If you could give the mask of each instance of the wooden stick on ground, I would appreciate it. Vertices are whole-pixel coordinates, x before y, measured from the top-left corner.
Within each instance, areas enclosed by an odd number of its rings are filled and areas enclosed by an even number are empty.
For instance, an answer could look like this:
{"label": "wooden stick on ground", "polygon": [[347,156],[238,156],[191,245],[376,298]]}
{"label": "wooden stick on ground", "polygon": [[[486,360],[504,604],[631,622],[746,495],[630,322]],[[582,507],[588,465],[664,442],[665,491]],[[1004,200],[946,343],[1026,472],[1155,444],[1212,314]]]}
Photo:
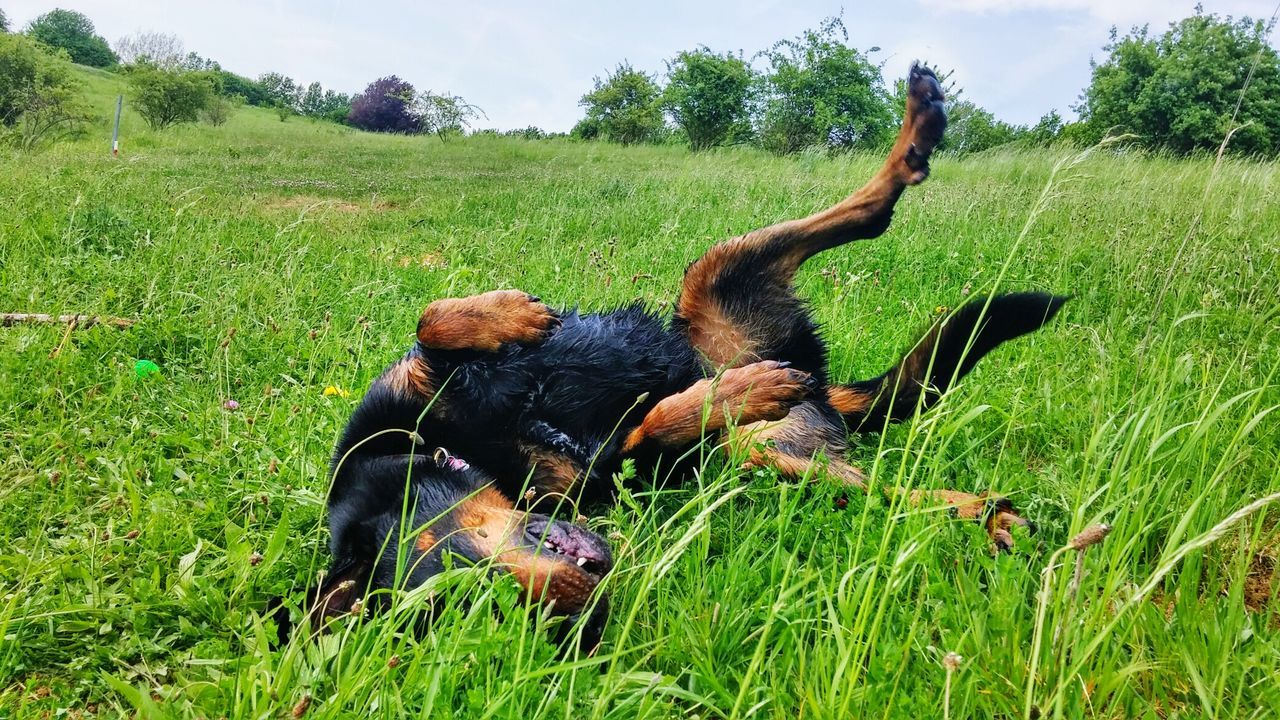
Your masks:
{"label": "wooden stick on ground", "polygon": [[119,328],[128,328],[135,324],[136,320],[108,316],[77,314],[55,315],[36,313],[0,313],[0,327],[8,327],[23,324],[60,324],[69,325],[80,328],[87,328],[96,325],[107,325]]}

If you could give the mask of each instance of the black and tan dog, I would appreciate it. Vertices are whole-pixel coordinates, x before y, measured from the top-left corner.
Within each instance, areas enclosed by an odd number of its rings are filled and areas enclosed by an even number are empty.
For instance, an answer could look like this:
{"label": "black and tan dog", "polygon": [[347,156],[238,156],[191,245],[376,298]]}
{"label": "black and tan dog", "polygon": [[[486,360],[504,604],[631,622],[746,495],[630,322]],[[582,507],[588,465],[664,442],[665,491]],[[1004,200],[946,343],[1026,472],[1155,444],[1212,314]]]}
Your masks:
{"label": "black and tan dog", "polygon": [[[833,207],[809,217],[764,228],[717,245],[688,268],[671,322],[636,305],[597,315],[555,311],[522,291],[499,291],[430,303],[419,319],[416,345],[377,379],[355,412],[337,447],[329,506],[333,564],[322,584],[308,594],[309,615],[316,625],[377,589],[414,587],[443,569],[446,554],[509,571],[530,596],[569,616],[596,608],[584,634],[588,645],[597,641],[605,610],[591,595],[613,562],[606,540],[577,525],[537,513],[567,497],[577,502],[605,497],[624,457],[645,465],[664,453],[673,458],[734,423],[749,462],[797,478],[813,471],[865,489],[861,473],[843,459],[849,430],[874,429],[922,410],[999,343],[1039,328],[1057,312],[1064,298],[1028,292],[973,302],[931,330],[897,366],[875,379],[840,385],[829,378],[825,347],[804,304],[793,293],[793,276],[804,261],[825,249],[885,233],[899,195],[928,176],[928,159],[946,127],[942,90],[930,69],[912,67],[904,124],[888,159],[866,186]],[[1008,504],[962,493],[940,491],[912,497],[912,501],[950,503],[958,515],[984,522],[995,541],[1009,543],[1009,527],[1023,522]]]}

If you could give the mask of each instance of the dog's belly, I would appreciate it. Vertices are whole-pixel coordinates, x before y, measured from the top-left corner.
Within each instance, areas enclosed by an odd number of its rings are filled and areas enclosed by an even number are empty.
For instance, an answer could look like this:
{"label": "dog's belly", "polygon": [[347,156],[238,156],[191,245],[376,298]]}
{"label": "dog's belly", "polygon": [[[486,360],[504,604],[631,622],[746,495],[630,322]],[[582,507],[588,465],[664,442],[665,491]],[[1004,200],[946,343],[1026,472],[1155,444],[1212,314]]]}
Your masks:
{"label": "dog's belly", "polygon": [[526,400],[525,420],[546,422],[575,438],[601,440],[624,420],[637,420],[661,398],[684,389],[702,376],[697,356],[682,336],[669,330],[663,320],[636,306],[608,313],[584,315],[569,312],[562,316],[562,326],[542,345],[525,350],[530,361],[529,373],[538,379]]}
{"label": "dog's belly", "polygon": [[608,477],[618,462],[613,448],[628,425],[634,425],[662,398],[685,389],[703,375],[698,357],[681,335],[669,329],[663,319],[636,305],[606,313],[582,315],[573,310],[560,313],[561,324],[544,342],[466,358],[443,375],[448,378],[440,400],[443,425],[438,436],[454,443],[447,448],[504,483],[523,483],[538,462],[546,467],[550,456],[566,458],[582,468],[592,467],[592,476]]}

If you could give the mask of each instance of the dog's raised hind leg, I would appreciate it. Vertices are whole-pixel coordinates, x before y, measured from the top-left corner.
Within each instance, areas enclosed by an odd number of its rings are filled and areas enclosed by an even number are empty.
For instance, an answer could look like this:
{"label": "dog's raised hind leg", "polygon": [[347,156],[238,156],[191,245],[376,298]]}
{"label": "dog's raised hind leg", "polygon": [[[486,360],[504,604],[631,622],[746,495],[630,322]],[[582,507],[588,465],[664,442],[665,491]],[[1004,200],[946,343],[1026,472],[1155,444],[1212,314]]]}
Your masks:
{"label": "dog's raised hind leg", "polygon": [[916,64],[911,71],[903,126],[887,159],[869,182],[835,206],[802,219],[779,223],[718,244],[687,269],[676,309],[676,325],[686,332],[692,345],[714,365],[740,365],[764,359],[784,359],[822,380],[826,370],[812,323],[791,286],[798,267],[813,254],[854,240],[877,237],[888,229],[896,202],[907,187],[922,182],[928,175],[928,159],[941,139],[946,123],[943,92],[934,72]]}

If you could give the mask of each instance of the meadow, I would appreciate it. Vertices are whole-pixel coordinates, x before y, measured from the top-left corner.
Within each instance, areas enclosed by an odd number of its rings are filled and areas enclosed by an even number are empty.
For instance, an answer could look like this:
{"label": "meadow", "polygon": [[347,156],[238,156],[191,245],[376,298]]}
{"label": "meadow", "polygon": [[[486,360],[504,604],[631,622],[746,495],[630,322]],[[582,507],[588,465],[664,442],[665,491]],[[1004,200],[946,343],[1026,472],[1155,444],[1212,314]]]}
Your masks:
{"label": "meadow", "polygon": [[[306,585],[328,561],[323,510],[331,445],[367,384],[409,344],[418,314],[430,299],[515,287],[554,303],[599,310],[637,299],[668,310],[685,266],[718,239],[824,207],[858,187],[880,162],[870,155],[776,157],[741,148],[693,155],[682,149],[480,137],[449,140],[379,136],[243,108],[224,127],[185,126],[154,134],[127,111],[120,158],[110,157],[105,120],[85,139],[36,154],[0,155],[0,312],[89,313],[137,319],[132,328],[0,327],[0,715],[18,717],[844,718],[849,717],[1267,718],[1280,709],[1280,502],[1231,516],[1280,488],[1280,167],[1274,162],[1170,158],[1114,148],[1011,150],[935,160],[931,180],[907,194],[887,235],[824,254],[806,267],[798,285],[825,329],[837,379],[877,375],[948,308],[994,290],[1048,289],[1074,297],[1050,328],[997,350],[928,414],[887,431],[858,436],[851,457],[877,485],[1001,492],[1040,527],[1013,552],[994,555],[980,526],[841,489],[822,479],[781,480],[769,471],[746,472],[708,447],[700,472],[682,487],[638,480],[620,488],[617,506],[592,509],[589,526],[612,540],[618,568],[606,580],[613,614],[599,653],[558,657],[545,640],[550,619],[525,611],[513,582],[461,567],[429,589],[449,607],[425,634],[407,628],[423,593],[400,598],[393,614],[349,619],[321,640],[271,648],[272,624],[260,614],[269,597]],[[105,116],[121,87],[113,75],[85,73],[95,107]],[[1114,528],[1097,546],[1059,552],[1075,534],[1100,522]],[[155,361],[161,374],[138,379],[135,360]]]}

